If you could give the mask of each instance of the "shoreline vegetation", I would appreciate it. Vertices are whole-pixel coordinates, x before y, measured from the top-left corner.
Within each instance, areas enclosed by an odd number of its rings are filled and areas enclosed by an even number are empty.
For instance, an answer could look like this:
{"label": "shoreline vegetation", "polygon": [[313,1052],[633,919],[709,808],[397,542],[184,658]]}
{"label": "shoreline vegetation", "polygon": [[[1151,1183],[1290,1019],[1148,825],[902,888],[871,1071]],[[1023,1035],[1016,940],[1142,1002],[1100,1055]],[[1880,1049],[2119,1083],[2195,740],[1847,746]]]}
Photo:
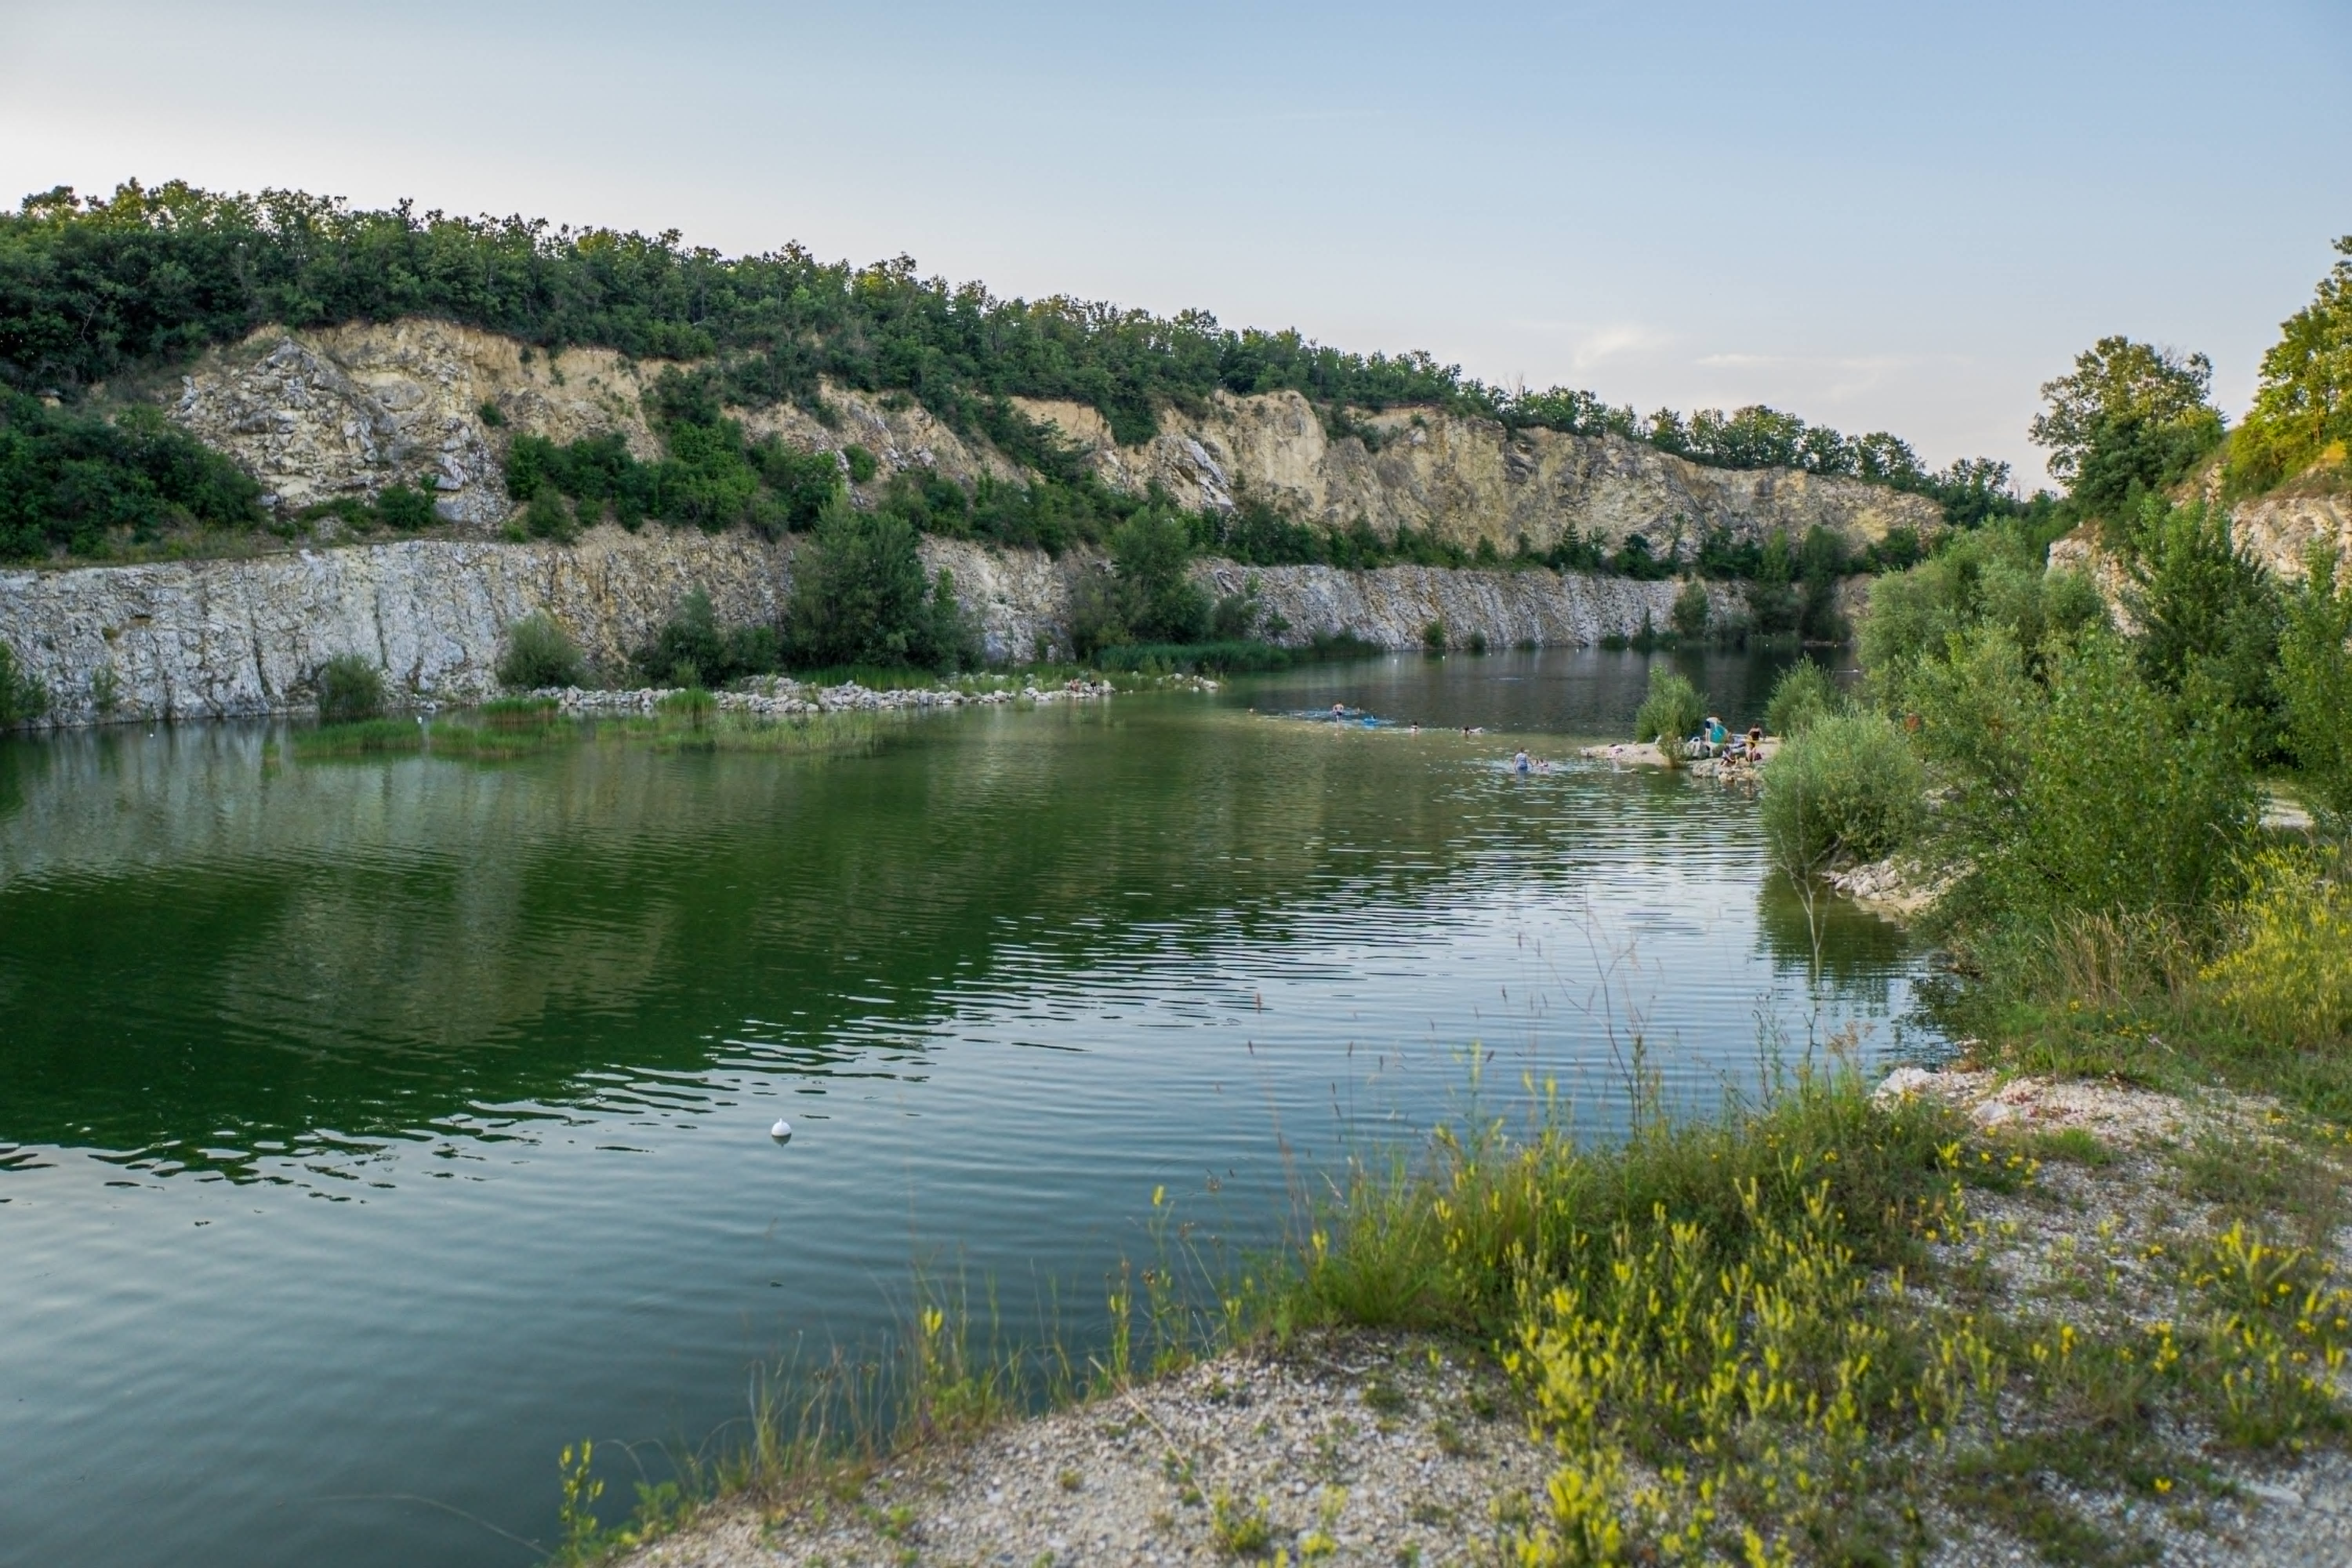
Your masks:
{"label": "shoreline vegetation", "polygon": [[[2286,583],[2247,556],[2194,485],[2221,436],[2199,363],[2114,340],[2082,356],[2034,430],[2063,457],[2070,526],[2092,526],[2119,563],[2120,603],[2048,560],[2045,529],[1997,521],[1874,587],[1853,689],[1802,662],[1783,677],[1764,718],[1782,742],[1757,802],[1770,861],[1812,908],[1832,881],[1908,890],[1940,960],[1922,1005],[1956,1057],[1869,1083],[1836,1041],[1827,1068],[1790,1073],[1711,1121],[1670,1121],[1633,1070],[1633,1128],[1619,1144],[1589,1145],[1540,1083],[1527,1124],[1442,1127],[1415,1156],[1359,1159],[1297,1203],[1286,1243],[1244,1263],[1210,1259],[1152,1194],[1161,1258],[1113,1285],[1113,1345],[1078,1376],[1070,1354],[977,1352],[970,1315],[923,1297],[900,1354],[898,1417],[844,1438],[801,1408],[706,1470],[690,1526],[645,1549],[644,1563],[971,1560],[1010,1546],[1035,1560],[1826,1563],[2293,1563],[2352,1553],[2352,1287],[2341,1237],[2352,1217],[2352,774],[2341,748],[2352,701],[2352,593],[2325,545]],[[1659,675],[1644,727],[1673,741],[1705,717],[1704,697]],[[2262,808],[2284,786],[2308,809],[2295,819]],[[578,1555],[620,1547],[587,1529]]]}

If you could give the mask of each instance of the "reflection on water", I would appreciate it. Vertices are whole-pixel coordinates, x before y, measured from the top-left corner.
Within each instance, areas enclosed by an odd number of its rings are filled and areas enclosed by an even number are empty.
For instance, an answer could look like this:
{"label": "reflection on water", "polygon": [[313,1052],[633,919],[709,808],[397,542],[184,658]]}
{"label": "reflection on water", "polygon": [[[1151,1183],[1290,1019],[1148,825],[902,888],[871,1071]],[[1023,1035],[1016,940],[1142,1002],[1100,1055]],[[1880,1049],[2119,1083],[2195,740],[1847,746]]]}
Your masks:
{"label": "reflection on water", "polygon": [[[1803,908],[1765,877],[1750,801],[1689,780],[1576,765],[1516,777],[1494,765],[1521,736],[1549,757],[1622,728],[1645,679],[1639,655],[1385,660],[1293,672],[1219,693],[910,720],[840,755],[675,755],[587,742],[499,766],[434,759],[302,763],[270,727],[171,729],[0,745],[0,1465],[12,1479],[8,1561],[521,1562],[530,1554],[464,1515],[544,1537],[563,1441],[700,1436],[736,1413],[745,1365],[800,1343],[871,1342],[911,1264],[943,1258],[998,1284],[1016,1332],[1034,1304],[1079,1338],[1096,1331],[1101,1272],[1132,1249],[1142,1196],[1164,1182],[1222,1235],[1263,1241],[1280,1216],[1286,1158],[1311,1168],[1369,1139],[1409,1139],[1459,1107],[1471,1041],[1496,1054],[1488,1092],[1555,1079],[1597,1136],[1615,1123],[1635,1045],[1678,1104],[1702,1109],[1756,1078],[1759,1038],[1891,1046],[1913,962],[1893,927],[1825,907],[1818,957]],[[1769,669],[1719,658],[1694,668],[1730,715],[1759,706]],[[1424,731],[1297,722],[1336,702]],[[781,1111],[797,1129],[789,1149],[764,1135]]]}

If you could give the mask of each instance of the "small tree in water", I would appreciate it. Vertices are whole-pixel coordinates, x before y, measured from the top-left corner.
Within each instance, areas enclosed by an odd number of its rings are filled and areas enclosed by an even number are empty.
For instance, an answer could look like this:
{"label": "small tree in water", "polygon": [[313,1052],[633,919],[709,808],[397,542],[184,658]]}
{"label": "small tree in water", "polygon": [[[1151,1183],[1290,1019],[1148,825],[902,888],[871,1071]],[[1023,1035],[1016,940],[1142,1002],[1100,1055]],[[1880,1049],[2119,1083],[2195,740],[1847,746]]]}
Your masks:
{"label": "small tree in water", "polygon": [[1661,665],[1651,668],[1647,693],[1634,719],[1636,742],[1656,742],[1671,762],[1678,753],[1678,742],[1696,731],[1706,715],[1703,697],[1687,679]]}

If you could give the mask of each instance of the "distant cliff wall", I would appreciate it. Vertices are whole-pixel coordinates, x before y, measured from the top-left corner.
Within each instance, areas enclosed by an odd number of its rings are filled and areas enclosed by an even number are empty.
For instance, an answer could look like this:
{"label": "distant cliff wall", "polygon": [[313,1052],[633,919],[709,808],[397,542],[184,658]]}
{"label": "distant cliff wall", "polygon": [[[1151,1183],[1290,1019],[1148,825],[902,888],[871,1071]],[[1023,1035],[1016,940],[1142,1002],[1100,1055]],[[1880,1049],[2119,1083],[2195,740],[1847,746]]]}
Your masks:
{"label": "distant cliff wall", "polygon": [[[466,700],[491,693],[506,628],[536,610],[554,616],[594,660],[612,668],[649,639],[688,592],[707,592],[723,623],[774,622],[783,616],[791,590],[791,547],[741,535],[601,527],[573,545],[417,540],[222,561],[0,573],[0,638],[50,690],[59,722],[91,722],[110,671],[116,719],[203,719],[307,710],[320,666],[336,655],[353,652],[383,668],[397,695],[414,700]],[[1266,610],[1285,622],[1286,641],[1344,632],[1392,649],[1418,647],[1428,622],[1443,620],[1454,643],[1585,645],[1665,622],[1677,584],[1569,574],[1397,567],[1361,573],[1318,567],[1250,569],[1212,561],[1196,569],[1205,586],[1232,593],[1255,578]],[[1042,642],[1062,646],[1072,567],[1039,553],[933,540],[923,545],[928,564],[949,571],[992,658],[1025,658]],[[1720,609],[1736,609],[1736,595],[1717,588]]]}

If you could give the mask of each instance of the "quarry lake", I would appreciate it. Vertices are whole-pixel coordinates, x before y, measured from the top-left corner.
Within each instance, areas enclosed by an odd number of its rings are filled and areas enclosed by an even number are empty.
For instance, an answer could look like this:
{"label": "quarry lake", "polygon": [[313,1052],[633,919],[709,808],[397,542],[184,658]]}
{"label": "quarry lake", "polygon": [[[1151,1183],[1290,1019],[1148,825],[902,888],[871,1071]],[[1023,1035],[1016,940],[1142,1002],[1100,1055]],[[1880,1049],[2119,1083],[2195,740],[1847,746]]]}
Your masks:
{"label": "quarry lake", "polygon": [[[0,1560],[10,1563],[528,1564],[555,1534],[560,1448],[594,1437],[611,1518],[626,1510],[629,1444],[658,1476],[661,1443],[701,1440],[740,1414],[758,1368],[869,1352],[900,1331],[918,1268],[993,1295],[1006,1334],[1100,1348],[1107,1276],[1149,1252],[1152,1192],[1230,1249],[1273,1244],[1318,1172],[1473,1112],[1503,1116],[1548,1079],[1593,1138],[1623,1125],[1635,1047],[1673,1106],[1703,1113],[1850,1028],[1866,1062],[1932,1044],[1905,1019],[1920,958],[1894,926],[1825,904],[1818,945],[1798,898],[1768,874],[1752,798],[1706,781],[1563,760],[1627,729],[1651,659],[1636,653],[1549,652],[1328,665],[1190,692],[876,720],[841,750],[808,754],[671,751],[581,741],[508,763],[297,756],[285,725],[139,729],[0,742]],[[1729,719],[1759,712],[1771,666],[1731,655],[1683,662]],[[1522,743],[1551,770],[1517,776],[1505,764]],[[1315,721],[1338,700],[1384,722]]]}

